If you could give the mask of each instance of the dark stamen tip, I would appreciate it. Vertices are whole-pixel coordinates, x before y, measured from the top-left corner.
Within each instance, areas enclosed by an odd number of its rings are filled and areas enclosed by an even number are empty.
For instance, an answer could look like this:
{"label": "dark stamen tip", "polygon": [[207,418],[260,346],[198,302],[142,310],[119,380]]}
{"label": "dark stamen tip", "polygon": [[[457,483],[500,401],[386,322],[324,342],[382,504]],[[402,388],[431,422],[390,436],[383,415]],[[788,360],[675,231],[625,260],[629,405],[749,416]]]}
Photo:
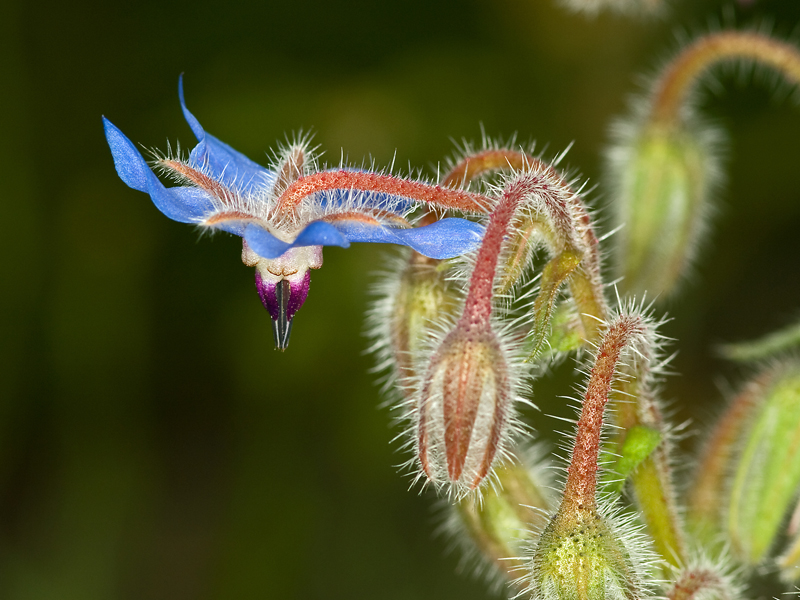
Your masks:
{"label": "dark stamen tip", "polygon": [[275,294],[277,301],[277,317],[272,320],[274,339],[277,350],[285,351],[288,346],[292,323],[292,319],[287,315],[287,309],[291,293],[290,282],[284,278],[275,286]]}

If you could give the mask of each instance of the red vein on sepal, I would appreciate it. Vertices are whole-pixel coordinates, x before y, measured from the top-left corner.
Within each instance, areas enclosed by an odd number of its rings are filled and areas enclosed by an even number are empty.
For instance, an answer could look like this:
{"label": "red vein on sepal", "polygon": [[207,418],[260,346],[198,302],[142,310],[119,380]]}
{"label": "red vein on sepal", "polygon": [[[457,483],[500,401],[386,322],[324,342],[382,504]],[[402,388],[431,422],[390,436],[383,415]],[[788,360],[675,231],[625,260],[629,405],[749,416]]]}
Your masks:
{"label": "red vein on sepal", "polygon": [[290,216],[306,197],[321,192],[335,190],[350,190],[355,194],[359,192],[377,192],[407,198],[435,206],[473,212],[486,213],[492,205],[491,200],[483,195],[460,190],[448,189],[441,186],[400,179],[389,175],[355,171],[338,170],[321,172],[302,177],[291,183],[277,200],[276,214]]}

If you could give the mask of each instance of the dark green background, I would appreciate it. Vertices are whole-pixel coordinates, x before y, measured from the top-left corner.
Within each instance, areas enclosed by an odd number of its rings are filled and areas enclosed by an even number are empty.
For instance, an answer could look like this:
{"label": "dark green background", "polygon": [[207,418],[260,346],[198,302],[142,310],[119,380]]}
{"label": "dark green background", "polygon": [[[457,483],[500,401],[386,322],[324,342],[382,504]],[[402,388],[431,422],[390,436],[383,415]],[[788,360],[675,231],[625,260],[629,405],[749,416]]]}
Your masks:
{"label": "dark green background", "polygon": [[[269,319],[255,295],[252,270],[240,265],[240,240],[221,234],[210,239],[162,216],[144,195],[118,181],[102,133],[100,114],[105,114],[136,143],[164,149],[168,140],[194,144],[178,108],[177,78],[184,71],[187,102],[206,129],[259,162],[285,133],[312,128],[321,147],[335,163],[341,150],[356,162],[369,155],[385,166],[397,151],[397,164],[428,168],[453,150],[450,138],[479,138],[481,122],[490,134],[535,139],[555,153],[575,141],[567,162],[598,183],[609,122],[622,113],[639,80],[675,48],[675,31],[703,32],[727,10],[742,25],[770,16],[784,37],[800,20],[797,1],[758,1],[747,9],[713,1],[678,0],[667,19],[643,22],[612,17],[587,20],[560,10],[552,0],[285,2],[102,3],[89,1],[20,3],[7,0],[0,5],[0,178],[3,226],[0,251],[0,598],[27,600],[321,598],[437,599],[491,597],[483,584],[454,573],[459,557],[445,554],[447,542],[432,535],[439,522],[432,497],[408,491],[388,411],[382,408],[363,334],[369,289],[386,248],[371,246],[325,250],[325,268],[313,274],[312,294],[296,320],[291,347],[284,355],[273,351]],[[704,111],[730,132],[729,178],[712,235],[685,294],[668,309],[675,320],[666,327],[680,352],[665,391],[681,419],[692,416],[703,422],[721,405],[720,380],[736,384],[745,375],[714,357],[714,343],[759,335],[790,321],[800,303],[798,270],[800,209],[800,112],[770,85],[745,88],[733,77],[722,77],[718,95],[704,95]],[[557,396],[571,393],[571,363],[537,386],[535,400],[545,413],[571,414]],[[538,413],[533,422],[543,437],[564,426]],[[593,195],[595,207],[605,203],[602,186]]]}

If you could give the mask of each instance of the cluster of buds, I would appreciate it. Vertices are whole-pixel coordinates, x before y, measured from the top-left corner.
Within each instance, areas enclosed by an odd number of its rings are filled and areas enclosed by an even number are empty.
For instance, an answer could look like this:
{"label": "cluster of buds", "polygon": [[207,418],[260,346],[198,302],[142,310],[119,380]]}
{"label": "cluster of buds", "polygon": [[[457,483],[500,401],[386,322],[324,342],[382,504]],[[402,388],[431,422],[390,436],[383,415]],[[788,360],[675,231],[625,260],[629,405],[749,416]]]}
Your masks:
{"label": "cluster of buds", "polygon": [[[106,120],[106,135],[118,174],[129,187],[149,194],[156,206],[171,219],[236,234],[243,239],[242,262],[255,268],[256,290],[272,321],[276,348],[286,350],[294,317],[308,296],[311,270],[321,268],[323,246],[347,247],[351,242],[390,243],[406,247],[372,312],[375,346],[404,419],[415,479],[431,485],[451,502],[450,527],[518,592],[536,599],[640,599],[661,593],[672,600],[739,597],[739,571],[771,567],[792,583],[800,580],[800,366],[796,357],[774,360],[735,398],[709,438],[683,510],[673,481],[671,431],[658,400],[659,321],[627,300],[612,312],[605,297],[598,237],[579,184],[558,171],[563,154],[549,164],[529,151],[487,143],[478,151],[468,148],[438,183],[401,177],[390,173],[320,165],[304,139],[278,152],[270,168],[259,166],[207,133],[186,107],[180,90],[183,113],[199,142],[187,159],[159,155],[155,166],[182,185],[165,188],[131,141]],[[718,62],[740,57],[773,66],[793,81],[800,82],[800,53],[788,45],[755,34],[728,32],[701,37],[668,66],[631,122],[618,127],[615,145],[609,152],[609,173],[619,227],[616,255],[622,293],[667,297],[683,278],[707,223],[711,196],[720,181],[719,134],[696,117],[689,101],[697,77]],[[529,459],[517,405],[530,403],[530,382],[553,358],[573,352],[588,357],[588,374],[563,487],[556,498],[546,473],[548,458]],[[799,339],[797,326],[756,344],[731,346],[727,353],[745,360],[784,351]],[[659,6],[660,1],[611,0],[573,3],[590,12],[603,7]],[[625,511],[627,500],[639,510]]]}

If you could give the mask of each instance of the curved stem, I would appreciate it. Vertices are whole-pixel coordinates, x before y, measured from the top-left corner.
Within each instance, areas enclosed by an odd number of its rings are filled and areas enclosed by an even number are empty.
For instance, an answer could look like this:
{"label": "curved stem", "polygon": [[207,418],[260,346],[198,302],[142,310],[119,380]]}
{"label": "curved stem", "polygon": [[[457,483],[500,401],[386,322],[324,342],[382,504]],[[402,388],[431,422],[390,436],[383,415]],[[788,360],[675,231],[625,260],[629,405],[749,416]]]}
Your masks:
{"label": "curved stem", "polygon": [[670,125],[680,118],[680,112],[696,83],[698,76],[717,63],[737,59],[749,59],[777,70],[790,81],[796,84],[800,83],[800,52],[792,45],[752,32],[729,31],[707,35],[697,40],[682,51],[671,63],[655,85],[651,111],[651,119],[654,124]]}
{"label": "curved stem", "polygon": [[513,181],[504,189],[502,197],[492,213],[481,244],[470,280],[469,292],[465,302],[463,313],[458,326],[468,329],[488,326],[492,310],[493,287],[495,274],[503,243],[508,236],[515,213],[527,195],[534,189],[537,178],[530,174]]}

